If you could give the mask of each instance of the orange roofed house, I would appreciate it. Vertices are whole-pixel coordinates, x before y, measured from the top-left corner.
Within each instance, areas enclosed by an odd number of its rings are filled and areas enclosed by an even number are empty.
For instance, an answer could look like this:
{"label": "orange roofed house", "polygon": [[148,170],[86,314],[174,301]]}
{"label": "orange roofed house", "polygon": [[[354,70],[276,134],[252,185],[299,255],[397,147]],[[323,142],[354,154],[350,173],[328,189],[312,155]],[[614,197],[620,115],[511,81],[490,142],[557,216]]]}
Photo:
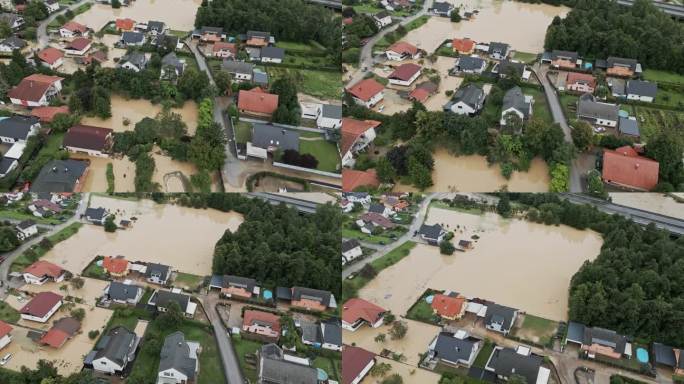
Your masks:
{"label": "orange roofed house", "polygon": [[80,321],[72,317],[64,317],[54,322],[52,327],[46,332],[42,336],[38,342],[43,345],[46,345],[56,349],[61,348],[66,342],[68,340],[72,338],[77,334],[81,327]]}
{"label": "orange roofed house", "polygon": [[391,45],[385,52],[386,56],[388,60],[401,61],[408,59],[416,59],[420,57],[420,53],[419,49],[415,46],[409,43],[403,41],[399,41]]}
{"label": "orange roofed house", "polygon": [[274,342],[278,340],[280,335],[281,330],[280,319],[278,315],[268,312],[256,310],[246,310],[243,315],[243,324],[242,329],[244,332],[248,332],[268,338]]}
{"label": "orange roofed house", "polygon": [[604,149],[603,162],[602,178],[604,182],[621,187],[637,190],[649,191],[655,188],[658,183],[659,169],[659,163],[654,160],[638,155],[634,148],[629,146],[625,146],[612,150]]}
{"label": "orange roofed house", "polygon": [[445,319],[454,320],[461,318],[465,312],[466,308],[466,298],[460,295],[450,295],[438,294],[433,297],[431,305],[434,313]]}
{"label": "orange roofed house", "polygon": [[579,73],[573,72],[568,72],[566,80],[566,89],[573,91],[585,93],[593,93],[596,87],[596,79],[592,75],[588,74]]}
{"label": "orange roofed house", "polygon": [[11,332],[14,328],[2,320],[0,320],[0,350],[1,350],[11,342]]}
{"label": "orange roofed house", "polygon": [[347,89],[347,91],[352,97],[357,104],[370,108],[371,108],[384,99],[384,86],[372,78],[370,79],[364,79]]}
{"label": "orange roofed house", "polygon": [[41,122],[47,123],[52,122],[56,115],[61,114],[69,114],[68,106],[56,106],[58,107],[50,106],[43,107],[39,107],[35,108],[31,111],[31,115],[39,118]]}
{"label": "orange roofed house", "polygon": [[47,67],[51,69],[55,69],[59,67],[63,64],[64,53],[56,48],[51,47],[47,47],[37,53],[37,56],[40,61],[40,64]]}
{"label": "orange roofed house", "polygon": [[24,281],[28,284],[42,285],[48,281],[60,282],[64,280],[66,271],[59,266],[43,260],[38,260],[26,268],[23,272]]}
{"label": "orange roofed house", "polygon": [[59,30],[60,36],[64,38],[83,37],[87,37],[89,32],[88,27],[82,24],[73,21],[69,21],[63,25]]}
{"label": "orange roofed house", "polygon": [[346,169],[342,169],[342,188],[344,192],[352,192],[362,187],[376,188],[380,186],[376,171],[372,169],[365,171]]}
{"label": "orange roofed house", "polygon": [[353,167],[355,160],[354,155],[365,149],[372,143],[376,136],[375,129],[382,123],[374,120],[358,120],[350,118],[342,118],[341,136],[339,144],[339,149],[342,160],[342,167]]}
{"label": "orange roofed house", "polygon": [[222,42],[215,42],[212,48],[212,52],[213,56],[223,58],[229,58],[237,56],[237,48],[234,43]]}
{"label": "orange roofed house", "polygon": [[453,51],[462,54],[469,54],[473,53],[475,46],[475,41],[468,38],[462,39],[452,39],[452,47]]}
{"label": "orange roofed house", "polygon": [[9,98],[13,104],[29,107],[47,106],[53,98],[59,94],[62,88],[62,83],[63,78],[55,76],[51,76],[40,74],[34,74],[24,78],[19,84],[11,89],[8,93]]}
{"label": "orange roofed house", "polygon": [[273,114],[278,109],[278,95],[268,93],[257,87],[251,90],[240,90],[238,96],[238,109],[240,114],[248,115],[248,116],[270,120]]}
{"label": "orange roofed house", "polygon": [[105,270],[109,274],[114,277],[123,277],[127,275],[129,271],[129,262],[122,256],[113,257],[109,256],[104,256],[102,265]]}
{"label": "orange roofed house", "polygon": [[122,19],[116,19],[115,23],[117,31],[133,31],[135,26],[135,21],[129,18],[126,18]]}
{"label": "orange roofed house", "polygon": [[343,304],[342,313],[342,328],[351,331],[355,331],[364,324],[368,324],[371,328],[379,328],[383,323],[384,315],[387,311],[383,308],[363,299],[357,298],[352,298]]}

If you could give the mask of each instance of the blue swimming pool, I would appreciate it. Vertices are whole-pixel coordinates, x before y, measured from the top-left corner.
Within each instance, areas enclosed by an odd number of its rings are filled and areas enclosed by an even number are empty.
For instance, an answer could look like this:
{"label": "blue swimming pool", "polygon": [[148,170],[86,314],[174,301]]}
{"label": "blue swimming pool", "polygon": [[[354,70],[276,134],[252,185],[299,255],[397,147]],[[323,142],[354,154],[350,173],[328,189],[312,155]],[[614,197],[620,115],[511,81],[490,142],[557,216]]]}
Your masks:
{"label": "blue swimming pool", "polygon": [[647,350],[643,348],[637,348],[636,351],[637,360],[641,363],[648,363],[649,359],[649,355]]}

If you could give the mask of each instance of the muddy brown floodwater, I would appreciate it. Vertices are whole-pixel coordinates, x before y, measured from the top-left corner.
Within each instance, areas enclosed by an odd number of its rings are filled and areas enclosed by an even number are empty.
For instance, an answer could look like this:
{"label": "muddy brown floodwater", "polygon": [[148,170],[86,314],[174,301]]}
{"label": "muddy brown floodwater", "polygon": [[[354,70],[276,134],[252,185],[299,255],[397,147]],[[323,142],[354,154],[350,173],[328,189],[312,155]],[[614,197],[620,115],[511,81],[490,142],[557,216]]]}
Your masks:
{"label": "muddy brown floodwater", "polygon": [[486,42],[495,41],[509,43],[514,50],[533,53],[542,52],[546,29],[556,15],[563,17],[570,11],[568,7],[557,7],[541,4],[531,4],[513,1],[491,0],[446,0],[457,6],[463,6],[463,11],[480,10],[473,20],[453,24],[448,18],[438,17],[431,17],[429,21],[421,27],[409,32],[403,40],[407,41],[430,53],[435,51],[446,39],[467,37],[479,42]]}
{"label": "muddy brown floodwater", "polygon": [[73,20],[91,28],[96,31],[100,30],[108,23],[118,18],[130,18],[138,22],[147,22],[151,20],[162,21],[173,30],[182,31],[189,31],[194,29],[194,23],[197,10],[201,3],[201,0],[136,0],[131,2],[131,6],[123,6],[118,9],[113,9],[111,5],[103,4],[94,4],[88,11],[76,16]]}
{"label": "muddy brown floodwater", "polygon": [[596,233],[588,230],[580,231],[567,226],[548,226],[516,219],[506,220],[495,214],[476,215],[432,207],[426,220],[427,224],[439,223],[451,230],[465,228],[464,232],[458,231],[453,241],[457,242],[476,234],[481,237],[475,244],[474,249],[466,252],[457,252],[450,256],[441,255],[438,247],[418,244],[405,259],[383,271],[359,292],[359,296],[369,300],[397,314],[404,314],[427,288],[451,290],[460,292],[468,297],[479,297],[517,308],[528,313],[554,320],[565,320],[567,316],[568,289],[571,278],[586,260],[593,260],[599,253],[603,239]]}
{"label": "muddy brown floodwater", "polygon": [[150,200],[124,200],[95,195],[91,195],[90,207],[104,207],[116,214],[118,218],[138,217],[132,228],[111,233],[105,232],[101,226],[84,225],[77,234],[58,244],[45,255],[44,259],[59,265],[75,274],[81,272],[96,255],[122,255],[132,261],[157,262],[173,266],[175,270],[202,276],[211,274],[214,245],[228,228],[235,232],[243,220],[242,215],[232,212],[226,213],[211,209],[203,210],[184,207],[168,204],[156,204]]}
{"label": "muddy brown floodwater", "polygon": [[[509,191],[520,192],[546,192],[550,182],[547,165],[542,159],[538,158],[533,159],[529,170],[525,172],[514,172],[511,178],[507,180],[502,176],[499,165],[489,166],[485,157],[477,155],[463,156],[453,156],[445,149],[438,149],[433,155],[435,163],[432,176],[434,185],[427,190],[442,192],[449,191],[470,192],[493,191],[507,185]],[[417,191],[414,187],[399,183],[394,189],[400,191]]]}
{"label": "muddy brown floodwater", "polygon": [[[618,193],[611,193],[610,196],[614,203],[648,211],[684,220],[684,204],[677,201],[673,197],[656,193],[638,193],[620,192]],[[679,198],[684,198],[683,196]]]}

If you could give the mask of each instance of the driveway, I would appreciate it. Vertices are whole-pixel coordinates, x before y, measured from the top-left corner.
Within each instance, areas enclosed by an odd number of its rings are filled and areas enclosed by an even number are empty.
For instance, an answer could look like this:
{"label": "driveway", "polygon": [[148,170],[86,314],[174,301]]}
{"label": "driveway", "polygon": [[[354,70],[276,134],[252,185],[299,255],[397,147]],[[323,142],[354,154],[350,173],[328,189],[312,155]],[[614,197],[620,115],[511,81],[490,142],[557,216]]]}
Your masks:
{"label": "driveway", "polygon": [[228,384],[243,384],[245,381],[234,349],[231,343],[230,336],[221,321],[216,310],[216,306],[219,300],[217,293],[211,293],[208,295],[203,295],[198,297],[206,311],[208,317],[214,330],[214,334],[218,344],[224,370]]}
{"label": "driveway", "polygon": [[48,46],[49,42],[49,37],[47,33],[47,26],[60,14],[64,13],[67,9],[72,11],[84,4],[92,1],[90,0],[82,0],[64,8],[62,8],[48,16],[49,17],[39,23],[37,30],[37,45],[38,49],[42,49]]}

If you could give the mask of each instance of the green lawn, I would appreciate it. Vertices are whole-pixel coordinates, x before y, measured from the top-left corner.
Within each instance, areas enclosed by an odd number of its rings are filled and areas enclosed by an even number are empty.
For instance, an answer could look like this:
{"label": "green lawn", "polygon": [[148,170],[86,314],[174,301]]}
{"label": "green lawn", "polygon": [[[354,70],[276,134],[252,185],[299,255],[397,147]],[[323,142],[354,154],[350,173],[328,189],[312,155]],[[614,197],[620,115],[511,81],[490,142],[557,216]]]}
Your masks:
{"label": "green lawn", "polygon": [[[107,274],[103,267],[98,265],[95,260],[84,270],[82,274],[83,276],[97,279],[106,280],[107,278]],[[99,257],[97,258],[100,260],[103,258]]]}
{"label": "green lawn", "polygon": [[516,60],[526,63],[531,63],[536,60],[538,55],[534,53],[520,52],[516,51],[514,55],[513,54],[513,59]]}
{"label": "green lawn", "polygon": [[377,3],[371,2],[367,3],[364,3],[355,5],[352,7],[354,10],[356,14],[360,14],[364,13],[373,14],[377,13],[383,10],[384,9],[378,6],[377,7]]}
{"label": "green lawn", "polygon": [[305,153],[313,155],[318,161],[317,169],[322,171],[331,172],[336,172],[340,161],[336,145],[321,138],[322,139],[313,141],[309,140],[300,140],[300,153],[305,154]]}
{"label": "green lawn", "polygon": [[625,106],[632,114],[636,116],[639,123],[641,138],[642,142],[648,142],[650,139],[663,130],[675,130],[681,132],[681,128],[684,124],[684,112],[680,112],[651,108],[640,106]]}
{"label": "green lawn", "polygon": [[296,80],[299,90],[308,95],[324,99],[339,99],[342,94],[342,75],[340,72],[283,68],[270,65],[267,69],[271,83],[276,79],[288,73]]}
{"label": "green lawn", "polygon": [[25,206],[15,208],[3,207],[0,211],[0,220],[8,219],[9,220],[24,220],[31,219],[37,223],[42,224],[55,225],[60,223],[61,221],[55,217],[43,218],[37,217],[25,211]]}
{"label": "green lawn", "polygon": [[495,345],[491,342],[486,339],[484,345],[473,363],[473,366],[479,368],[484,368],[493,350]]}
{"label": "green lawn", "polygon": [[204,278],[201,276],[180,272],[178,272],[174,280],[174,284],[177,286],[184,287],[189,290],[194,290],[198,287],[203,283]]}
{"label": "green lawn", "polygon": [[0,320],[9,323],[16,323],[20,320],[20,316],[19,312],[6,303],[0,301]]}
{"label": "green lawn", "polygon": [[107,334],[107,331],[117,326],[123,326],[132,331],[134,330],[140,317],[146,320],[150,320],[150,313],[144,310],[121,305],[122,306],[115,306],[114,311],[103,333]]}
{"label": "green lawn", "polygon": [[663,71],[659,70],[648,69],[643,72],[643,76],[645,80],[653,81],[658,82],[666,82],[671,83],[684,84],[684,75],[679,74],[672,72]]}
{"label": "green lawn", "polygon": [[560,93],[559,100],[564,113],[566,119],[570,120],[576,118],[576,107],[579,96],[574,95],[565,93]]}
{"label": "green lawn", "polygon": [[554,321],[528,314],[525,314],[522,326],[514,332],[516,336],[529,341],[542,345],[547,345],[555,334],[558,327],[558,323]]}
{"label": "green lawn", "polygon": [[658,104],[666,105],[676,107],[678,107],[682,110],[684,110],[684,93],[679,92],[672,90],[660,88],[658,91],[656,98],[654,102]]}
{"label": "green lawn", "polygon": [[276,46],[277,47],[282,48],[286,50],[309,51],[316,49],[309,44],[300,42],[283,41],[279,41],[275,44]]}
{"label": "green lawn", "polygon": [[424,15],[420,17],[407,24],[406,25],[405,27],[407,31],[410,31],[418,28],[422,26],[428,22],[430,18],[430,16]]}
{"label": "green lawn", "polygon": [[[31,264],[47,253],[48,249],[38,245],[33,248],[27,250],[15,260],[11,267],[11,271],[18,271],[23,269]],[[73,223],[63,229],[59,232],[47,238],[52,242],[53,246],[58,243],[68,238],[78,232],[78,231],[84,224],[76,222],[78,223]]]}
{"label": "green lawn", "polygon": [[313,365],[315,368],[319,368],[325,371],[328,375],[330,379],[339,382],[339,378],[340,370],[339,362],[327,357],[317,356],[313,361]]}
{"label": "green lawn", "polygon": [[431,323],[436,323],[439,321],[439,317],[435,315],[433,310],[430,304],[425,301],[425,297],[423,296],[410,308],[406,315],[407,318],[415,320],[420,321]]}
{"label": "green lawn", "polygon": [[255,354],[258,349],[262,346],[262,344],[254,341],[244,339],[237,335],[232,335],[232,344],[235,349],[240,365],[245,376],[251,383],[256,383],[257,375],[255,366],[248,364],[245,357],[248,354]]}
{"label": "green lawn", "polygon": [[434,207],[436,208],[455,211],[477,215],[480,215],[484,213],[481,209],[476,207],[470,208],[461,207],[457,206],[451,206],[441,201],[434,200],[430,202],[430,208]]}
{"label": "green lawn", "polygon": [[540,119],[548,123],[553,123],[553,118],[544,93],[540,90],[535,88],[529,88],[525,87],[522,92],[526,95],[530,95],[534,97],[533,112],[533,117]]}
{"label": "green lawn", "polygon": [[341,231],[341,236],[345,238],[354,238],[366,242],[371,243],[378,244],[382,242],[386,244],[390,243],[392,241],[389,237],[381,235],[371,235],[363,233],[358,230],[347,228],[343,228]]}

